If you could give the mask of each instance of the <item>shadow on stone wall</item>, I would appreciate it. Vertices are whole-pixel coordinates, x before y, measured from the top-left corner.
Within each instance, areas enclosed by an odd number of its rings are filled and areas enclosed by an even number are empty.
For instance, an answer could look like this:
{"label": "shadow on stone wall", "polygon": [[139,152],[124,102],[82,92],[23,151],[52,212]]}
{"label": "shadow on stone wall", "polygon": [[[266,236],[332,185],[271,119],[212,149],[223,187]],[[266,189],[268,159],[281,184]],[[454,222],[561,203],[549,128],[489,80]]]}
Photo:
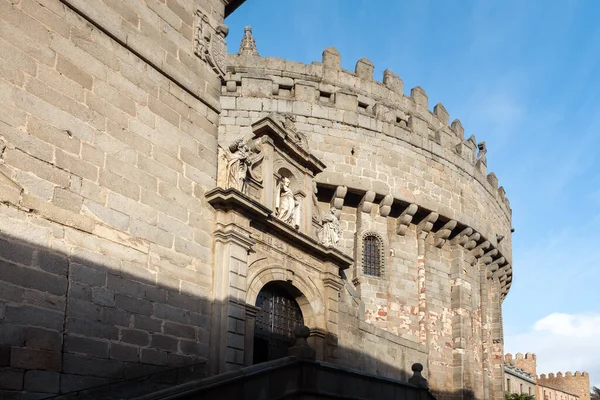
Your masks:
{"label": "shadow on stone wall", "polygon": [[[121,381],[190,365],[206,364],[209,352],[211,315],[214,304],[200,295],[194,295],[181,288],[176,276],[156,282],[141,275],[142,266],[121,262],[115,265],[106,265],[96,258],[55,251],[0,233],[0,399],[38,399]],[[412,372],[384,362],[364,353],[348,348],[331,346],[325,350],[335,359],[346,360],[340,363],[348,368],[348,360],[355,360],[359,370],[407,382]],[[472,393],[434,392],[438,399],[472,399]],[[193,271],[181,269],[180,273],[187,278]]]}

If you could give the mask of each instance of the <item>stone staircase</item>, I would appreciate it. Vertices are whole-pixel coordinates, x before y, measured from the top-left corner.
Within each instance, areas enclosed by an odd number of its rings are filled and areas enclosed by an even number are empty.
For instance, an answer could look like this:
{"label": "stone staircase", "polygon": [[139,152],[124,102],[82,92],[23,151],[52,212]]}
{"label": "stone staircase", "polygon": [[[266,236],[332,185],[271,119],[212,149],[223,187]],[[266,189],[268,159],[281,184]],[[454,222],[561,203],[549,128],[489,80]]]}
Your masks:
{"label": "stone staircase", "polygon": [[137,377],[132,379],[120,380],[104,385],[62,394],[46,398],[44,399],[76,400],[86,399],[105,400],[117,400],[134,399],[149,394],[190,382],[195,382],[200,380],[206,376],[206,362],[204,362],[192,365],[178,368],[169,369],[150,374]]}
{"label": "stone staircase", "polygon": [[[380,399],[427,400],[436,400],[428,388],[394,380],[322,362],[301,359],[292,356],[248,367],[197,381],[179,385],[136,398],[136,400],[198,400],[202,399],[253,400],[257,399],[268,400],[290,399],[295,400],[347,399],[349,400]],[[420,371],[416,371],[417,381],[421,382]]]}
{"label": "stone staircase", "polygon": [[161,372],[111,384],[56,396],[50,398],[63,400],[84,399],[113,400],[129,399],[138,400],[278,400],[288,399],[298,400],[345,399],[349,400],[382,399],[425,400],[436,400],[428,388],[427,380],[421,375],[423,368],[422,364],[412,364],[413,375],[407,383],[315,360],[315,351],[306,343],[311,330],[300,325],[296,330],[296,342],[289,350],[290,356],[210,377],[205,376],[205,363]]}

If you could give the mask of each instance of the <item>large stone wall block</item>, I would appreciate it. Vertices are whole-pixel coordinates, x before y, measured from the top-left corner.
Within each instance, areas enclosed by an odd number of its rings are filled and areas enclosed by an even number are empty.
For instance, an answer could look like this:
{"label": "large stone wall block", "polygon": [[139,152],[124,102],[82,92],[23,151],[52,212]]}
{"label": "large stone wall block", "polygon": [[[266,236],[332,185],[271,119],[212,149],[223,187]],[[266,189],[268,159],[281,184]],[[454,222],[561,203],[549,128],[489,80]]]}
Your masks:
{"label": "large stone wall block", "polygon": [[296,81],[294,87],[295,98],[297,101],[310,102],[315,102],[317,99],[317,89],[315,83]]}
{"label": "large stone wall block", "polygon": [[340,90],[335,93],[335,103],[336,107],[347,111],[356,112],[358,108],[358,97],[356,94],[349,92]]}
{"label": "large stone wall block", "polygon": [[242,95],[246,97],[256,97],[260,98],[265,97],[270,97],[273,92],[273,81],[270,77],[264,76],[251,76],[242,78],[241,91]]}

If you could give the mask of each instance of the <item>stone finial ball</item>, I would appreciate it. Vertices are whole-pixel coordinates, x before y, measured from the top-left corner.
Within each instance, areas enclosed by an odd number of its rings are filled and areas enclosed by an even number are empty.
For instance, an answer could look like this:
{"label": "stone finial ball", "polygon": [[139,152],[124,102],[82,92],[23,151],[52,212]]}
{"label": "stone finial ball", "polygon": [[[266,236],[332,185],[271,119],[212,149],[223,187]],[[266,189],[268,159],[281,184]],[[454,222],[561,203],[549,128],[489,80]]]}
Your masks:
{"label": "stone finial ball", "polygon": [[308,338],[310,335],[310,328],[304,325],[298,325],[297,327],[296,325],[295,331],[294,333],[296,338]]}
{"label": "stone finial ball", "polygon": [[424,368],[422,364],[418,363],[414,363],[411,368],[413,372],[422,372]]}

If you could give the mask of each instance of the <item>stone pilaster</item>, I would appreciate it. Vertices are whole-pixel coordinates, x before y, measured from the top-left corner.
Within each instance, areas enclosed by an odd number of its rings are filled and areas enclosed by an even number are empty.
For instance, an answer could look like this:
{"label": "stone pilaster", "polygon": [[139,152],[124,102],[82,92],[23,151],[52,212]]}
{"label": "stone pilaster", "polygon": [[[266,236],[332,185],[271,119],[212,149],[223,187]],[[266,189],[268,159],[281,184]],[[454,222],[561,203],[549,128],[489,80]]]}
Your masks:
{"label": "stone pilaster", "polygon": [[246,304],[246,317],[244,331],[245,335],[244,340],[244,366],[248,366],[253,364],[253,360],[254,356],[253,352],[254,348],[254,343],[253,345],[255,327],[256,315],[261,309],[250,304]]}
{"label": "stone pilaster", "polygon": [[490,320],[489,316],[490,298],[489,282],[487,278],[487,269],[486,265],[480,265],[480,302],[482,325],[482,360],[483,382],[483,398],[488,399],[490,398],[490,381],[491,376],[490,361],[491,338],[490,331]]}
{"label": "stone pilaster", "polygon": [[503,332],[502,321],[501,298],[501,288],[499,280],[496,278],[490,279],[491,287],[490,312],[492,321],[491,326],[491,338],[492,342],[491,351],[491,388],[490,399],[496,400],[500,400],[504,399],[503,359]]}
{"label": "stone pilaster", "polygon": [[471,268],[467,260],[465,249],[459,245],[455,245],[452,250],[451,267],[450,272],[451,290],[452,327],[453,349],[453,386],[458,392],[456,398],[465,399],[470,399],[475,391],[474,378],[474,365],[470,361],[470,356],[473,338],[472,316],[473,312],[471,299],[472,297],[472,283],[470,278],[467,273]]}
{"label": "stone pilaster", "polygon": [[248,253],[255,242],[251,237],[248,229],[249,221],[244,217],[234,211],[218,211],[217,216],[217,228],[215,232],[215,251],[216,259],[214,273],[214,284],[213,323],[211,331],[211,369],[213,373],[220,373],[240,368],[247,362],[245,351],[247,328],[247,308],[245,303],[246,293],[246,280]]}
{"label": "stone pilaster", "polygon": [[422,344],[427,344],[427,300],[425,284],[426,279],[425,272],[425,252],[426,239],[438,217],[437,213],[431,212],[418,224],[417,229],[418,250],[417,261],[417,272],[418,303],[419,343]]}

